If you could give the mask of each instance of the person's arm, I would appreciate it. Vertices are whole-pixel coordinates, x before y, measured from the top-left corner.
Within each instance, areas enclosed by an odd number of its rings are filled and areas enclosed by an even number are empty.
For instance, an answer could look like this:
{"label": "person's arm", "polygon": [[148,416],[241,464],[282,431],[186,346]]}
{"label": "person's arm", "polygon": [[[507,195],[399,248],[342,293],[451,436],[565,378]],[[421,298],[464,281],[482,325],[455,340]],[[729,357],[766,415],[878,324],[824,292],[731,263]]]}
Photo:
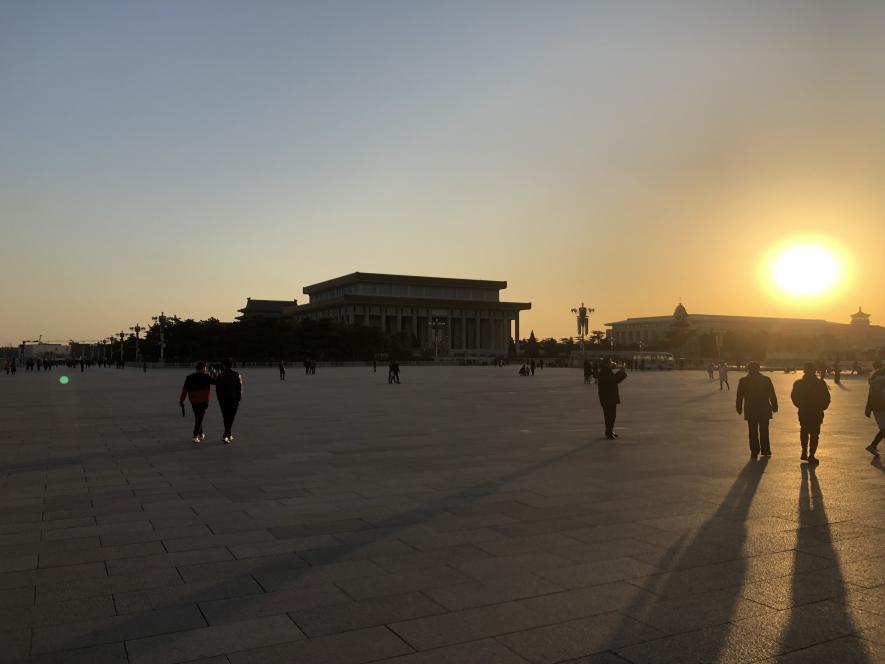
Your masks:
{"label": "person's arm", "polygon": [[739,380],[738,387],[736,397],[736,410],[739,415],[742,414],[744,397],[743,392],[743,382]]}
{"label": "person's arm", "polygon": [[188,392],[188,388],[187,381],[185,381],[185,383],[181,389],[179,397],[179,400],[180,404],[183,404]]}
{"label": "person's arm", "polygon": [[794,385],[791,392],[791,400],[794,405],[798,408],[800,407],[798,396],[799,385],[798,380]]}
{"label": "person's arm", "polygon": [[769,398],[773,414],[774,413],[778,412],[779,407],[777,398],[773,383],[769,378],[768,380]]}
{"label": "person's arm", "polygon": [[627,374],[625,369],[621,368],[614,376],[615,378],[615,382],[619,384],[621,382],[627,378]]}
{"label": "person's arm", "polygon": [[238,400],[242,399],[244,392],[243,386],[244,382],[241,374],[238,374],[237,389],[238,396]]}
{"label": "person's arm", "polygon": [[828,387],[824,382],[824,389],[823,410],[827,410],[831,402],[831,398],[830,391]]}

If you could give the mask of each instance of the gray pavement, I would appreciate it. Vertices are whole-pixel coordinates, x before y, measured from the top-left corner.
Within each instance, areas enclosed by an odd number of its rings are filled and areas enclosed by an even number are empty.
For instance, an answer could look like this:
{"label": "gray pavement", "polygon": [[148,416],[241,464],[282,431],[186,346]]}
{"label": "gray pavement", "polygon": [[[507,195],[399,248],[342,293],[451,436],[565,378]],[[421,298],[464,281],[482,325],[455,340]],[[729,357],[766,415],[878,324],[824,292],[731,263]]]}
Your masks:
{"label": "gray pavement", "polygon": [[61,371],[0,378],[0,661],[248,664],[262,662],[448,664],[722,662],[885,662],[885,469],[863,451],[875,428],[862,414],[867,383],[850,378],[834,389],[815,471],[800,464],[796,415],[787,395],[794,376],[773,375],[783,406],[772,427],[774,457],[750,462],[744,423],[734,412],[733,396],[699,372],[631,374],[623,386],[618,441],[604,440],[595,392],[575,370],[547,369],[522,379],[514,368],[403,368],[403,385],[387,386],[385,371],[320,368],[312,378],[293,368],[284,384],[273,370],[245,370],[246,390],[232,448],[220,444],[221,417],[214,402],[207,417],[207,441],[198,448],[189,442],[191,422],[176,409],[181,370],[72,370],[66,387],[58,383]]}

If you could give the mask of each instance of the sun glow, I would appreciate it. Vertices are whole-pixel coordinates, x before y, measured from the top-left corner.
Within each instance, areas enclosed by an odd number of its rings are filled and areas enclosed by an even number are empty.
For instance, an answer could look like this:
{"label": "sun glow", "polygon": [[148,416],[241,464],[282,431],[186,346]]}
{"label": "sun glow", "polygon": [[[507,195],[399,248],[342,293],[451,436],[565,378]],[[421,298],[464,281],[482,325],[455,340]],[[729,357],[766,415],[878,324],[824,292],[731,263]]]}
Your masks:
{"label": "sun glow", "polygon": [[795,297],[808,297],[826,294],[838,284],[841,272],[841,267],[835,253],[817,244],[802,244],[788,247],[781,251],[772,262],[771,275],[776,285],[782,292]]}

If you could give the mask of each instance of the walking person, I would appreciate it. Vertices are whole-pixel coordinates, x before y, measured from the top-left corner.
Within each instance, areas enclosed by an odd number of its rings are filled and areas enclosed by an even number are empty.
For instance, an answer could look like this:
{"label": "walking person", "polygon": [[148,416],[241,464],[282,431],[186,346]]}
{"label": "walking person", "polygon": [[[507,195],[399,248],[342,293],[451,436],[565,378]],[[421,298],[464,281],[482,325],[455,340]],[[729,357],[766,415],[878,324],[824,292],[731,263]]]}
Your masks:
{"label": "walking person", "polygon": [[751,454],[755,459],[760,453],[766,457],[771,455],[769,431],[769,422],[778,410],[778,402],[771,379],[761,374],[760,365],[754,361],[747,364],[748,374],[739,380],[736,398],[736,409],[738,414],[743,414],[748,424],[749,436],[749,443]]}
{"label": "walking person", "polygon": [[801,460],[807,460],[813,464],[819,463],[816,454],[818,448],[821,425],[824,418],[824,411],[829,407],[831,400],[829,389],[826,382],[817,377],[814,363],[809,362],[804,365],[804,373],[803,377],[794,382],[791,394],[791,400],[798,409],[798,415],[800,427]]}
{"label": "walking person", "polygon": [[179,402],[183,412],[185,396],[190,402],[194,417],[193,441],[196,445],[206,438],[202,426],[204,417],[208,408],[211,392],[211,386],[215,380],[208,374],[205,361],[198,361],[195,366],[195,372],[187,376],[179,397]]}
{"label": "walking person", "polygon": [[880,455],[877,448],[879,443],[885,438],[885,369],[879,365],[871,376],[869,384],[869,392],[865,410],[865,416],[874,418],[878,428],[878,432],[866,449],[874,456],[878,458]]}
{"label": "walking person", "polygon": [[278,366],[279,372],[279,380],[281,381],[285,381],[286,379],[286,368],[284,363],[281,359]]}
{"label": "walking person", "polygon": [[837,384],[841,384],[841,363],[836,359],[833,366],[834,378],[834,382]]}
{"label": "walking person", "polygon": [[722,391],[724,385],[730,392],[730,385],[728,379],[728,367],[726,362],[720,362],[718,368],[719,375],[720,391]]}
{"label": "walking person", "polygon": [[613,364],[609,361],[603,360],[600,364],[597,375],[598,395],[603,412],[605,427],[605,437],[612,440],[619,436],[613,432],[616,419],[618,403],[620,405],[619,384],[628,377],[623,367],[616,372],[613,371]]}
{"label": "walking person", "polygon": [[400,383],[400,376],[399,378],[400,369],[398,364],[396,360],[391,359],[389,363],[388,383],[391,384],[395,383],[398,384]]}
{"label": "walking person", "polygon": [[237,413],[238,407],[242,398],[243,390],[242,386],[243,382],[242,377],[237,371],[233,370],[233,362],[229,357],[222,361],[223,370],[215,377],[216,394],[223,420],[224,430],[222,441],[229,446],[233,441],[232,426]]}

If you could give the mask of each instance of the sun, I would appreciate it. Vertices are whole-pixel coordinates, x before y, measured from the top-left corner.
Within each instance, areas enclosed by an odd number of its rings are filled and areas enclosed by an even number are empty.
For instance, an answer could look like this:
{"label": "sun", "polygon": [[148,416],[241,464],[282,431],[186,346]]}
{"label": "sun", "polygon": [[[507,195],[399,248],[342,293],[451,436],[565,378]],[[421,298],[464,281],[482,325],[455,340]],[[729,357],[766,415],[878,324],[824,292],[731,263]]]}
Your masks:
{"label": "sun", "polygon": [[840,278],[840,264],[834,252],[814,243],[789,246],[776,256],[772,264],[771,275],[778,288],[787,294],[797,297],[809,297],[825,294],[836,286]]}

